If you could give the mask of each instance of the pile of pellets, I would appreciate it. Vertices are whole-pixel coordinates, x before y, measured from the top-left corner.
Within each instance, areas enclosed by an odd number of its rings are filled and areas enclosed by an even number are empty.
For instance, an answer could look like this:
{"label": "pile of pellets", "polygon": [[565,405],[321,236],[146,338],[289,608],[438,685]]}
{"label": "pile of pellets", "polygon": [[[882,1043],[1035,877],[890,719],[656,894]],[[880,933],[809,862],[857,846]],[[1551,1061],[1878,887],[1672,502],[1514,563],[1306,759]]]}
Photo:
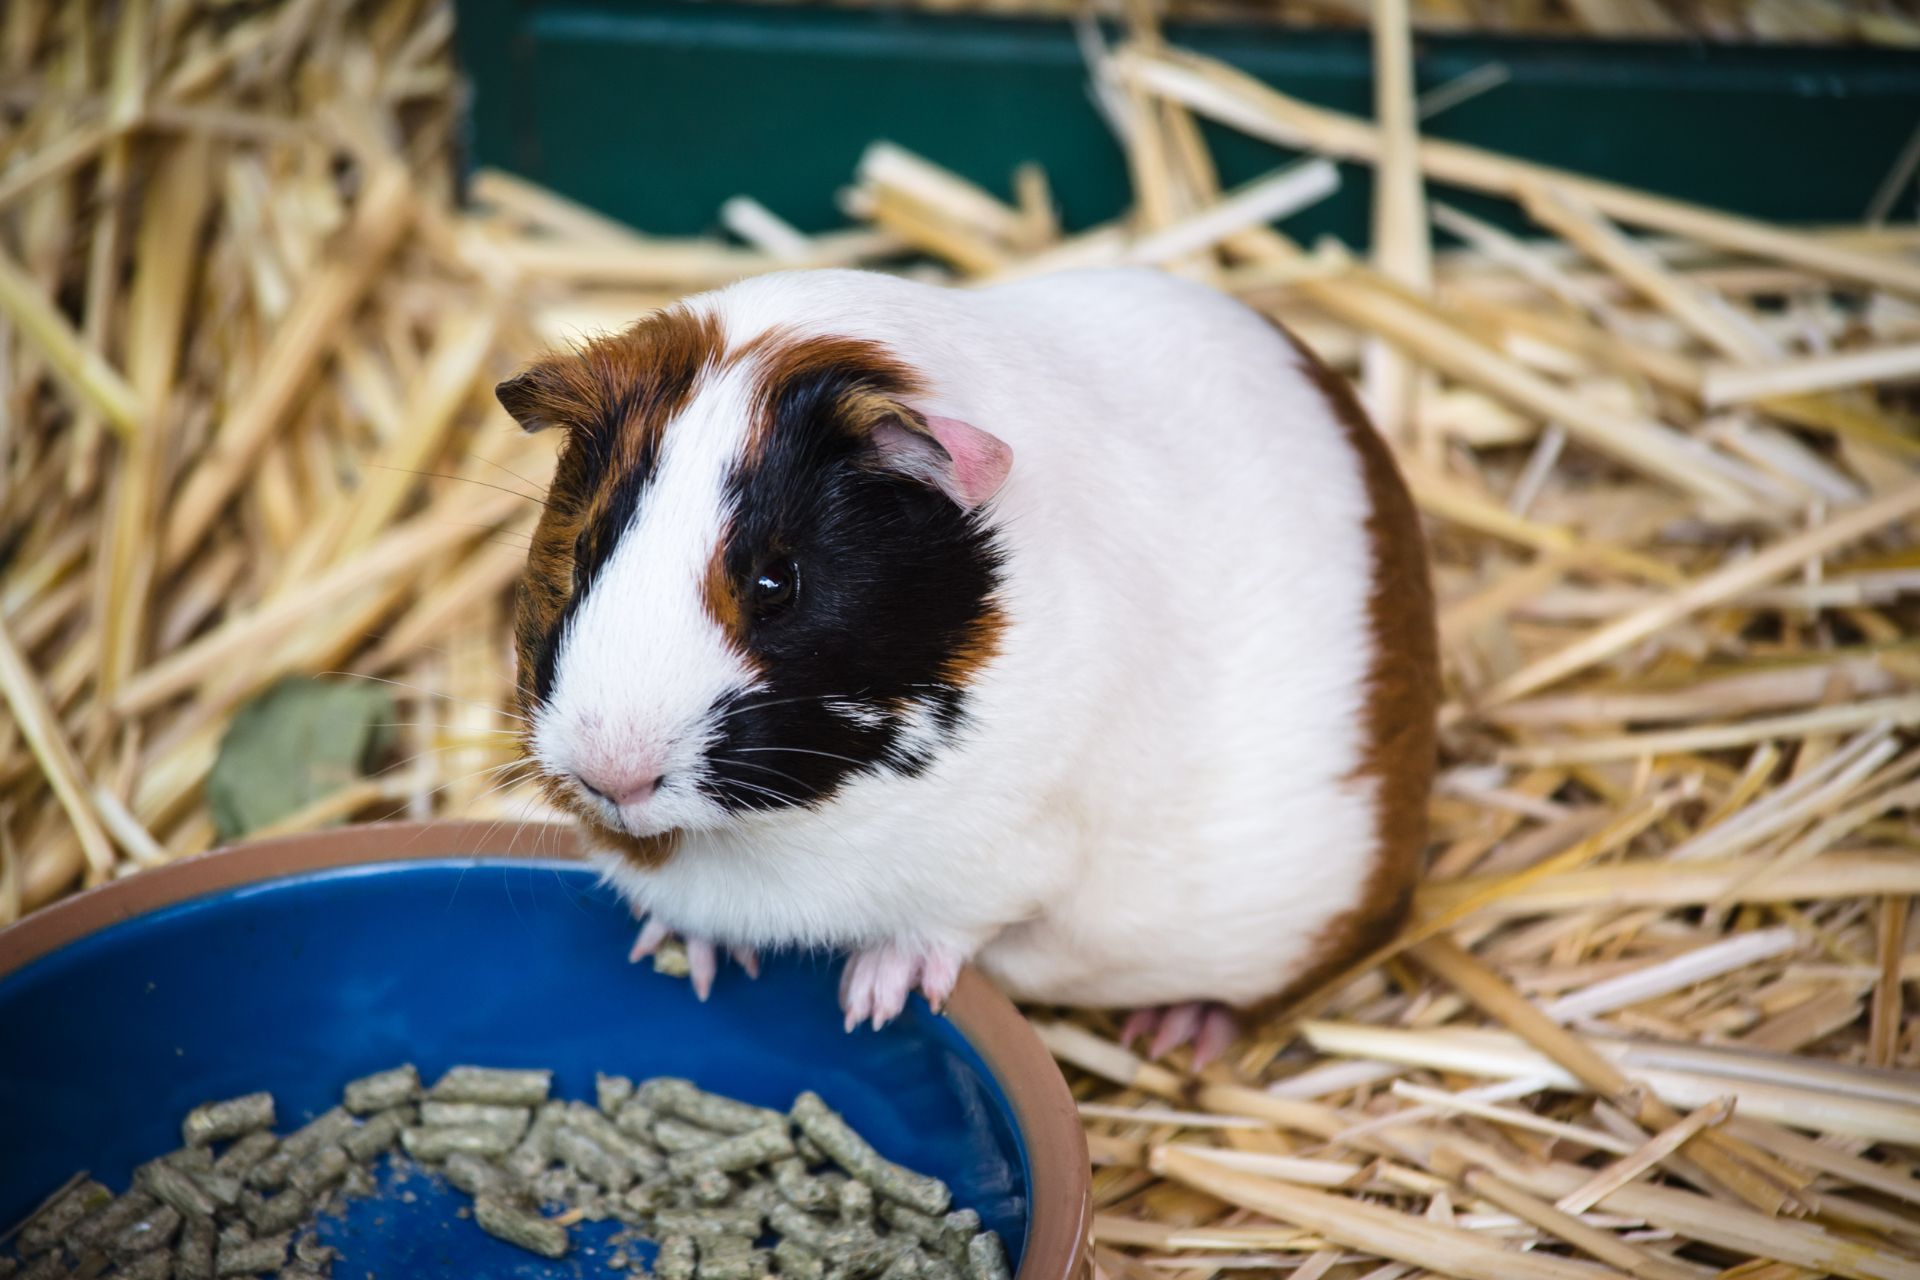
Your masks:
{"label": "pile of pellets", "polygon": [[319,1218],[344,1212],[348,1199],[376,1194],[378,1162],[422,1166],[473,1198],[471,1217],[486,1232],[550,1259],[568,1255],[574,1222],[617,1220],[605,1266],[611,1272],[642,1272],[638,1243],[657,1245],[654,1275],[665,1280],[1009,1280],[1005,1248],[972,1210],[954,1210],[945,1184],[887,1161],[814,1093],[802,1092],[786,1114],[703,1091],[687,1080],[597,1076],[595,1105],[550,1098],[550,1071],[455,1066],[428,1090],[410,1064],[350,1082],[339,1105],[284,1137],[276,1137],[273,1095],[262,1092],[198,1107],[182,1121],[184,1147],[138,1168],[131,1188],[119,1196],[82,1174],[69,1181],[17,1229],[10,1256],[0,1252],[0,1280],[208,1280],[239,1275],[318,1280],[332,1276],[335,1253],[316,1234]]}

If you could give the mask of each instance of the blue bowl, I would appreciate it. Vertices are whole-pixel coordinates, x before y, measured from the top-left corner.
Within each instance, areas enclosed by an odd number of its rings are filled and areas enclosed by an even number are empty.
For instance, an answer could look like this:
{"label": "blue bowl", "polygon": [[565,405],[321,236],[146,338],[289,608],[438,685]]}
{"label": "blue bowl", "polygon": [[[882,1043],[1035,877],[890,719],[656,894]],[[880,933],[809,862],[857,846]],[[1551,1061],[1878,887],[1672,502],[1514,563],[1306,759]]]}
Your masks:
{"label": "blue bowl", "polygon": [[[502,834],[478,825],[360,827],[230,850],[148,872],[71,899],[0,934],[0,1228],[14,1221],[79,1168],[120,1189],[138,1163],[179,1145],[179,1118],[199,1102],[264,1089],[275,1093],[282,1132],[335,1104],[345,1080],[408,1060],[429,1080],[456,1063],[554,1068],[557,1096],[592,1098],[594,1072],[679,1076],[756,1103],[783,1109],[801,1089],[816,1090],[891,1159],[942,1178],[1006,1240],[1021,1280],[1067,1280],[1085,1270],[1087,1187],[1084,1142],[1064,1082],[1019,1014],[978,976],[966,974],[945,1016],[916,1000],[884,1031],[843,1032],[837,1004],[839,965],[822,958],[772,957],[757,981],[725,968],[709,1003],[697,1002],[688,984],[625,962],[634,926],[624,907],[563,851],[557,829]],[[454,1215],[458,1194],[416,1178],[403,1195],[384,1192],[322,1231],[341,1251],[341,1276],[559,1277],[595,1273],[614,1223],[577,1229],[575,1255],[550,1263],[493,1239]]]}

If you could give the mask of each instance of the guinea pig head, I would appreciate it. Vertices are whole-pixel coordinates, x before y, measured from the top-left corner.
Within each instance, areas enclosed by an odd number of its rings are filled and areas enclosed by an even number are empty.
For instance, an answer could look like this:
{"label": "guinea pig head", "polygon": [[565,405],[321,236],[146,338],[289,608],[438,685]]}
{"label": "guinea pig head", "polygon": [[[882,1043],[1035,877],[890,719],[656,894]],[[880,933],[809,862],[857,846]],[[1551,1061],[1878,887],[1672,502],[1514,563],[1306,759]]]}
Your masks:
{"label": "guinea pig head", "polygon": [[1005,620],[997,601],[1003,560],[985,507],[1007,476],[1012,457],[1003,442],[976,426],[918,410],[925,388],[907,361],[873,341],[772,331],[731,349],[720,317],[679,307],[535,366],[498,387],[499,400],[525,428],[567,431],[519,597],[516,621],[519,693],[526,745],[551,795],[633,859],[650,864],[672,855],[675,835],[825,803],[859,775],[920,772],[966,724],[969,692],[996,653]]}

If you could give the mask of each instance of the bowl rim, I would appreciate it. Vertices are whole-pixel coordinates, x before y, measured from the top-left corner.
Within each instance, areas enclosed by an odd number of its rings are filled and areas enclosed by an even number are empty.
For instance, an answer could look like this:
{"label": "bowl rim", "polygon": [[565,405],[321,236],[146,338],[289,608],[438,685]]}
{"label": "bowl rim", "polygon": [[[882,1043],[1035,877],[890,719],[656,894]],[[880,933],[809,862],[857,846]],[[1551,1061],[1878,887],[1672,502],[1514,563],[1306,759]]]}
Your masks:
{"label": "bowl rim", "polygon": [[[165,907],[227,889],[301,873],[384,862],[485,856],[578,863],[582,858],[576,830],[559,824],[506,824],[455,820],[356,824],[318,832],[245,842],[144,870],[57,901],[0,930],[0,982],[40,958],[102,930]],[[1064,1079],[1040,1039],[1013,1004],[970,965],[963,970],[945,1012],[986,1063],[1010,1103],[1028,1152],[1030,1187],[1028,1236],[1017,1280],[1078,1280],[1091,1274],[1091,1195],[1087,1145],[1076,1105]]]}

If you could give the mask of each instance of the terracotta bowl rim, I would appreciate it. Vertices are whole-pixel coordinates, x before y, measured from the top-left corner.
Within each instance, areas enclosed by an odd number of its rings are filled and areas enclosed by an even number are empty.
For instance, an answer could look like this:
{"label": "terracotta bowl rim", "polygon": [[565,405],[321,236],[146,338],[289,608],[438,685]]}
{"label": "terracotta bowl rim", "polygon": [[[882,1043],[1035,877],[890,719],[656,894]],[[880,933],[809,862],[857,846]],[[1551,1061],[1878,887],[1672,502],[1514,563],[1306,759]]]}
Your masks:
{"label": "terracotta bowl rim", "polygon": [[[227,889],[305,872],[390,861],[483,856],[578,862],[576,832],[564,826],[537,824],[511,828],[488,822],[360,823],[320,832],[243,843],[149,869],[65,898],[0,931],[0,982],[37,959],[113,925],[177,903]],[[1017,1280],[1077,1280],[1090,1272],[1091,1211],[1087,1148],[1076,1105],[1050,1054],[1013,1004],[970,966],[963,972],[946,1013],[982,1057],[1008,1099],[1029,1155],[1030,1196],[1028,1238]]]}

